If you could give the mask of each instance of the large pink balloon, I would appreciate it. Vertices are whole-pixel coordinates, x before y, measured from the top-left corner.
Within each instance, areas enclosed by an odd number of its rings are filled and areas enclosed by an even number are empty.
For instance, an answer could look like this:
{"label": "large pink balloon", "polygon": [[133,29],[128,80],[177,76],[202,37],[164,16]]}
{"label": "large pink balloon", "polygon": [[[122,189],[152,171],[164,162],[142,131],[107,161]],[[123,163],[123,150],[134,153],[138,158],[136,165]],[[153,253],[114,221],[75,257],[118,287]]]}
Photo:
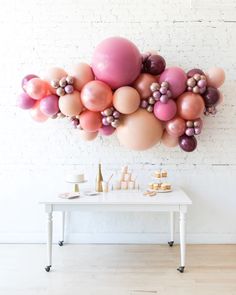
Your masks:
{"label": "large pink balloon", "polygon": [[18,107],[19,107],[23,109],[30,109],[35,105],[36,101],[37,100],[32,99],[27,93],[23,93],[18,96],[17,103]]}
{"label": "large pink balloon", "polygon": [[48,92],[48,85],[45,81],[38,78],[32,78],[34,79],[30,79],[25,86],[26,93],[32,98],[36,100],[39,100],[46,96]]}
{"label": "large pink balloon", "polygon": [[166,104],[162,103],[159,101],[155,103],[154,108],[154,113],[157,118],[162,121],[168,121],[170,120],[176,115],[177,109],[175,101],[174,101],[171,99],[170,98]]}
{"label": "large pink balloon", "polygon": [[186,87],[187,76],[183,69],[182,69],[178,67],[169,67],[171,68],[167,68],[160,76],[160,83],[167,81],[169,84],[170,89],[172,93],[172,97],[175,98],[182,94],[185,91]]}
{"label": "large pink balloon", "polygon": [[206,72],[208,86],[215,87],[213,88],[218,88],[224,83],[225,79],[225,73],[223,69],[218,67],[214,67],[214,68],[209,69],[207,73]]}
{"label": "large pink balloon", "polygon": [[124,116],[116,132],[119,142],[124,146],[130,149],[135,150],[145,150],[150,148],[159,142],[162,136],[163,130],[161,122],[157,119],[150,113],[143,109],[138,109],[135,113],[128,115]]}
{"label": "large pink balloon", "polygon": [[184,134],[186,128],[186,124],[185,120],[179,117],[176,117],[166,123],[166,131],[172,136],[178,137]]}
{"label": "large pink balloon", "polygon": [[91,81],[84,86],[81,93],[81,99],[83,104],[87,109],[95,112],[102,111],[112,104],[112,91],[110,87],[106,84],[104,82],[98,81]]}
{"label": "large pink balloon", "polygon": [[35,106],[30,110],[30,114],[33,120],[37,121],[38,122],[43,122],[47,120],[48,118],[48,116],[47,116],[40,111],[40,101],[39,101],[37,102],[36,102]]}
{"label": "large pink balloon", "polygon": [[95,139],[96,139],[96,138],[98,134],[97,130],[96,132],[88,132],[84,130],[79,130],[80,137],[85,141],[91,141]]}
{"label": "large pink balloon", "polygon": [[88,64],[84,63],[77,63],[72,69],[70,73],[71,77],[72,75],[74,79],[74,81],[73,85],[76,90],[81,91],[84,86],[84,85],[93,80],[94,80],[94,75],[92,69]]}
{"label": "large pink balloon", "polygon": [[157,82],[157,81],[156,77],[150,74],[146,73],[142,73],[135,81],[133,84],[133,87],[137,90],[140,95],[141,98],[144,99],[149,97],[152,95],[152,91],[151,91],[150,87],[152,83]]}
{"label": "large pink balloon", "polygon": [[67,116],[74,116],[78,115],[82,112],[83,108],[83,106],[80,97],[80,93],[77,91],[75,91],[71,94],[67,94],[63,96],[60,97],[59,102],[59,108],[62,113]]}
{"label": "large pink balloon", "polygon": [[187,92],[183,94],[177,99],[177,101],[178,115],[182,118],[186,120],[194,120],[202,116],[203,112],[204,112],[205,106],[203,99],[199,94],[196,94],[191,92]]}
{"label": "large pink balloon", "polygon": [[124,86],[119,88],[114,92],[113,99],[113,104],[114,106],[120,113],[125,114],[130,114],[134,112],[139,108],[140,102],[140,96],[137,90],[129,86]]}
{"label": "large pink balloon", "polygon": [[92,68],[94,72],[97,79],[102,81],[110,85],[114,89],[131,84],[138,76],[141,70],[141,55],[137,47],[130,41],[124,38],[118,37],[112,37],[102,41],[96,48],[92,58]]}
{"label": "large pink balloon", "polygon": [[48,116],[52,116],[59,112],[58,100],[58,96],[54,95],[50,95],[48,96],[47,96],[40,101],[40,108],[41,112]]}
{"label": "large pink balloon", "polygon": [[96,112],[94,112],[87,110],[88,111],[84,111],[80,116],[80,124],[83,129],[88,132],[95,132],[99,130],[102,126],[102,117],[100,113]]}
{"label": "large pink balloon", "polygon": [[165,146],[170,147],[176,147],[178,145],[179,139],[180,138],[171,135],[165,130],[163,133],[161,140],[161,141]]}

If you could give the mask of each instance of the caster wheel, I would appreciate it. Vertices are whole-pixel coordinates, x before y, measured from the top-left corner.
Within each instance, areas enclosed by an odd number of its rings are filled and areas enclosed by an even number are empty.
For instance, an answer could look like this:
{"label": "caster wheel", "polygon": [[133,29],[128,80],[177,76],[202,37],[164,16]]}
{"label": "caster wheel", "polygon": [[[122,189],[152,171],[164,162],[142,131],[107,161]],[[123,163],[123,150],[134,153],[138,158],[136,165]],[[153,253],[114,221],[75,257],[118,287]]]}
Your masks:
{"label": "caster wheel", "polygon": [[185,266],[184,268],[184,266],[180,266],[180,267],[176,269],[181,273],[185,272],[184,271]]}
{"label": "caster wheel", "polygon": [[63,246],[64,241],[59,241],[58,244],[59,246]]}
{"label": "caster wheel", "polygon": [[172,247],[174,243],[174,241],[169,241],[168,243],[170,247]]}
{"label": "caster wheel", "polygon": [[51,264],[50,266],[46,266],[45,269],[46,272],[49,272],[51,267]]}

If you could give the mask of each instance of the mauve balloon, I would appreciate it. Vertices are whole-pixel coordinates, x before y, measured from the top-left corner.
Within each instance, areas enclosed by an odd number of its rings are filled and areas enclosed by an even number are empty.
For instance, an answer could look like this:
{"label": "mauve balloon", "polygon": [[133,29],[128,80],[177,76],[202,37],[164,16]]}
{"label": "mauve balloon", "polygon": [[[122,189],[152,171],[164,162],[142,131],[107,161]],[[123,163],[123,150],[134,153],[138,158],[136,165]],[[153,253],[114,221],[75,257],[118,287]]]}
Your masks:
{"label": "mauve balloon", "polygon": [[130,84],[137,78],[141,71],[142,60],[141,55],[138,49],[135,44],[128,40],[124,38],[120,37],[112,37],[104,40],[97,46],[94,52],[92,59],[92,68],[97,80],[103,81],[109,85],[112,89],[116,89],[122,86],[126,86]]}
{"label": "mauve balloon", "polygon": [[115,128],[114,128],[110,125],[106,126],[102,126],[99,130],[99,132],[101,135],[108,136],[112,135],[115,131]]}
{"label": "mauve balloon", "polygon": [[17,103],[18,107],[19,107],[23,109],[30,109],[35,105],[36,101],[37,100],[32,99],[27,93],[23,93],[18,96]]}
{"label": "mauve balloon", "polygon": [[207,87],[207,88],[204,94],[203,95],[204,101],[206,106],[209,107],[210,107],[216,104],[218,101],[220,97],[219,91],[216,88],[212,87]]}
{"label": "mauve balloon", "polygon": [[52,116],[58,113],[59,109],[58,102],[58,96],[54,95],[50,95],[44,98],[40,101],[40,109],[42,113],[48,116]]}
{"label": "mauve balloon", "polygon": [[195,137],[193,136],[182,135],[179,139],[179,145],[181,148],[183,150],[187,152],[191,152],[195,150],[197,146],[197,141]]}

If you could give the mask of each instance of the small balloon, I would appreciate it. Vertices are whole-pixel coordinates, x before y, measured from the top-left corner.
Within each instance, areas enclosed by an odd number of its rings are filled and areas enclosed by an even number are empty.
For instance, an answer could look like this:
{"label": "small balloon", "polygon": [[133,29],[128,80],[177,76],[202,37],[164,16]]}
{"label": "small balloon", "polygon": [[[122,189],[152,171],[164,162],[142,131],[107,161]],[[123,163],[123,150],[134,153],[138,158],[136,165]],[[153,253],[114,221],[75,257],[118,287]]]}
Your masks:
{"label": "small balloon", "polygon": [[162,103],[159,101],[156,102],[154,106],[154,114],[159,120],[164,121],[168,121],[172,119],[176,115],[177,109],[175,101],[174,101],[171,99],[169,99],[167,103]]}
{"label": "small balloon", "polygon": [[115,128],[114,128],[110,125],[106,126],[102,126],[99,130],[99,132],[101,135],[108,136],[112,135],[115,131]]}
{"label": "small balloon", "polygon": [[175,118],[171,120],[166,123],[166,130],[171,136],[178,137],[184,134],[186,127],[186,125],[185,120],[179,117],[175,117]]}
{"label": "small balloon", "polygon": [[205,106],[203,99],[199,94],[196,94],[191,92],[187,92],[178,97],[177,102],[178,115],[182,118],[186,120],[194,120],[202,116],[203,112],[204,112]]}
{"label": "small balloon", "polygon": [[193,136],[182,135],[179,139],[179,145],[183,151],[184,150],[186,152],[191,152],[195,150],[197,146],[197,141],[195,137]]}
{"label": "small balloon", "polygon": [[85,85],[86,84],[91,81],[94,80],[94,75],[92,69],[88,64],[84,63],[79,63],[73,67],[70,73],[73,78],[74,78],[73,85],[76,90],[81,91],[82,89]]}
{"label": "small balloon", "polygon": [[129,86],[124,86],[119,88],[114,92],[113,97],[113,104],[114,106],[120,113],[125,114],[130,114],[134,112],[139,108],[140,102],[140,96],[137,90],[136,89]]}
{"label": "small balloon", "polygon": [[40,109],[42,113],[48,116],[52,116],[58,113],[59,109],[58,102],[58,96],[54,95],[51,95],[47,96],[40,101]]}
{"label": "small balloon", "polygon": [[224,83],[225,79],[225,73],[223,69],[218,67],[214,67],[214,68],[209,69],[206,75],[207,77],[207,82],[209,86],[216,88],[218,88]]}
{"label": "small balloon", "polygon": [[56,94],[56,88],[54,88],[51,86],[51,82],[54,81],[58,81],[58,83],[63,78],[67,76],[67,74],[65,70],[61,68],[57,67],[53,67],[49,69],[48,70],[45,74],[44,77],[44,79],[48,82],[49,86],[50,84],[49,89],[52,94]]}
{"label": "small balloon", "polygon": [[46,96],[48,92],[48,85],[45,81],[38,78],[33,78],[29,80],[25,86],[25,90],[28,95],[32,98],[36,100],[39,100]]}
{"label": "small balloon", "polygon": [[33,120],[37,121],[38,122],[45,122],[48,118],[48,116],[47,116],[41,112],[40,107],[40,101],[38,101],[38,103],[37,101],[32,109],[30,109],[30,114]]}
{"label": "small balloon", "polygon": [[67,116],[76,116],[80,114],[83,109],[83,106],[80,97],[80,93],[77,91],[75,91],[71,94],[67,94],[63,96],[60,97],[59,102],[59,108],[62,113]]}
{"label": "small balloon", "polygon": [[165,130],[163,133],[161,140],[161,141],[165,146],[170,147],[176,147],[178,144],[179,138],[171,135]]}
{"label": "small balloon", "polygon": [[81,93],[81,99],[84,106],[89,110],[96,112],[102,111],[108,107],[112,104],[112,91],[110,87],[106,84],[104,82],[98,81],[91,81],[84,86]]}
{"label": "small balloon", "polygon": [[100,113],[98,112],[93,112],[88,110],[83,112],[82,112],[80,116],[80,124],[82,128],[83,129],[88,132],[95,132],[99,130],[102,126],[102,117]]}
{"label": "small balloon", "polygon": [[133,84],[133,87],[137,90],[140,95],[141,98],[144,99],[149,97],[152,96],[152,92],[150,88],[151,84],[156,82],[156,77],[146,73],[142,73],[135,81]]}
{"label": "small balloon", "polygon": [[187,72],[187,77],[190,78],[194,76],[196,74],[205,75],[205,74],[201,69],[195,68],[193,69],[191,69],[191,70]]}
{"label": "small balloon", "polygon": [[36,101],[37,100],[32,99],[27,93],[23,93],[19,95],[17,101],[17,106],[23,109],[30,109],[35,105]]}
{"label": "small balloon", "polygon": [[22,88],[25,92],[25,87],[28,81],[34,78],[40,78],[38,76],[33,74],[28,74],[30,75],[25,76],[22,80],[21,86],[22,84]]}
{"label": "small balloon", "polygon": [[203,97],[206,107],[210,107],[216,105],[220,97],[219,91],[216,88],[212,87],[207,87],[206,91],[204,92]]}
{"label": "small balloon", "polygon": [[79,134],[82,140],[83,139],[85,141],[91,141],[95,139],[96,139],[96,138],[98,134],[97,130],[96,132],[88,132],[84,130],[79,130]]}

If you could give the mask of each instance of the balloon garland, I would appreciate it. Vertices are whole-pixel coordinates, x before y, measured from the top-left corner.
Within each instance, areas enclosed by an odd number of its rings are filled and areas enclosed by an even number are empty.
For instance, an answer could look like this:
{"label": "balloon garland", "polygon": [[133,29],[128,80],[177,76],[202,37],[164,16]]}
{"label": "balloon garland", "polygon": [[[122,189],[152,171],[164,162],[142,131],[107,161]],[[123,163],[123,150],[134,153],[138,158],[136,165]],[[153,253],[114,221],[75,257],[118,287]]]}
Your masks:
{"label": "balloon garland", "polygon": [[141,54],[136,46],[129,40],[119,37],[113,37],[104,40],[97,46],[93,55],[91,65],[84,63],[79,63],[68,73],[60,68],[51,68],[43,78],[30,74],[23,78],[22,83],[23,93],[18,96],[18,106],[23,109],[30,110],[31,117],[38,122],[43,122],[50,118],[69,118],[75,128],[78,128],[82,139],[89,141],[95,139],[97,135],[110,136],[115,132],[120,143],[126,147],[135,150],[145,150],[150,148],[160,141],[168,147],[173,147],[179,144],[180,148],[188,153],[195,150],[197,146],[196,136],[201,133],[203,126],[202,116],[216,115],[216,106],[222,102],[223,97],[218,88],[223,84],[225,77],[223,69],[219,68],[213,68],[206,72],[199,69],[192,69],[186,73],[181,67],[172,67],[166,68],[166,60],[157,53],[149,53]]}

